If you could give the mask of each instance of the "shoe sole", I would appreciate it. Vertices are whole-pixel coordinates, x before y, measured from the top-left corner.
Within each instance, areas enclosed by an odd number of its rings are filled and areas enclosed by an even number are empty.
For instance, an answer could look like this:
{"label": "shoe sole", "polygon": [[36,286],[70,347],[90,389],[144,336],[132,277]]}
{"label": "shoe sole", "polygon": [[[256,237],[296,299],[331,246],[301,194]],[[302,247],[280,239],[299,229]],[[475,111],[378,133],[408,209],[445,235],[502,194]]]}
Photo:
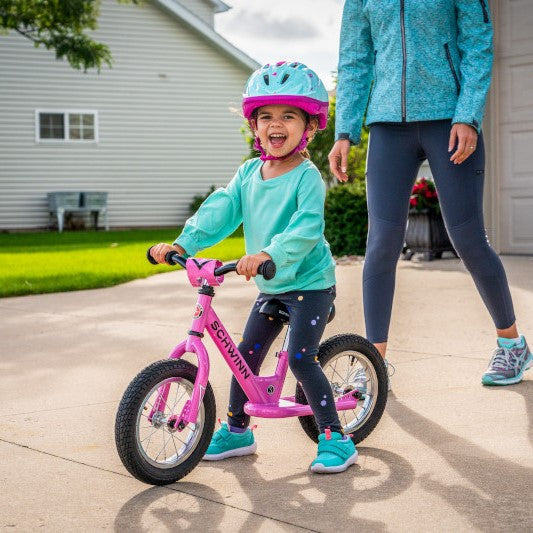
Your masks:
{"label": "shoe sole", "polygon": [[205,454],[202,460],[211,461],[216,461],[221,460],[232,457],[238,457],[243,456],[250,455],[255,453],[257,449],[257,443],[255,442],[248,446],[237,448],[224,452],[217,454]]}
{"label": "shoe sole", "polygon": [[358,458],[358,453],[356,450],[355,453],[351,456],[341,465],[336,466],[328,467],[320,463],[314,465],[310,467],[310,470],[315,473],[338,473],[343,472],[348,469],[348,467],[356,463]]}
{"label": "shoe sole", "polygon": [[508,385],[515,384],[522,381],[525,370],[526,371],[533,367],[533,356],[530,357],[519,374],[516,376],[511,378],[507,378],[499,380],[493,380],[489,376],[486,380],[485,376],[482,377],[482,384],[488,386],[503,386]]}

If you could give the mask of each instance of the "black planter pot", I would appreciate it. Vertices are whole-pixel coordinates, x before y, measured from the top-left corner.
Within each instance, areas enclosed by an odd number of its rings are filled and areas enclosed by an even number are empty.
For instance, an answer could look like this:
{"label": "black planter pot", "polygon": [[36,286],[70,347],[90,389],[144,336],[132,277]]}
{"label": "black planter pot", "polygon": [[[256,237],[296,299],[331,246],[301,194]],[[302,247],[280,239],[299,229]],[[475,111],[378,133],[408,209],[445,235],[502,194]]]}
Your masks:
{"label": "black planter pot", "polygon": [[443,252],[450,251],[457,257],[457,255],[451,243],[446,230],[443,219],[441,214],[430,213],[426,212],[412,212],[409,215],[405,239],[404,259],[410,260],[415,253],[424,253],[424,259],[429,261],[441,257]]}

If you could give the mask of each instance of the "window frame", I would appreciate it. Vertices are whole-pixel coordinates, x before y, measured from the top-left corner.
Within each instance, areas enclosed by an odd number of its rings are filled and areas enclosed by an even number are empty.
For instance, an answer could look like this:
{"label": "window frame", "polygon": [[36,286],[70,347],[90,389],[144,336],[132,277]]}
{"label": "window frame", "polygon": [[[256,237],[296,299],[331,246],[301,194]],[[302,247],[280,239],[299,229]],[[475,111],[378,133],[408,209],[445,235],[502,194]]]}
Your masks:
{"label": "window frame", "polygon": [[[99,119],[97,110],[79,109],[37,108],[39,109],[35,109],[35,144],[48,143],[80,143],[85,144],[87,143],[94,144],[99,142]],[[45,113],[54,114],[63,114],[63,125],[65,137],[60,139],[60,138],[47,139],[40,137],[40,115]],[[94,119],[94,139],[70,139],[70,115],[92,115]]]}

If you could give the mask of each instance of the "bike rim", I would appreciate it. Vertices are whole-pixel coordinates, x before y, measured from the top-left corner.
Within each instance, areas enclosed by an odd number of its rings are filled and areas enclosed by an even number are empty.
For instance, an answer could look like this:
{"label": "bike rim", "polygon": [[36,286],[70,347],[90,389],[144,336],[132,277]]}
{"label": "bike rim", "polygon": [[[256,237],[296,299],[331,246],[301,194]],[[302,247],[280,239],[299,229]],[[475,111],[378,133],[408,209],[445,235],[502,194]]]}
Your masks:
{"label": "bike rim", "polygon": [[362,426],[370,416],[376,404],[378,392],[378,378],[374,367],[370,360],[362,353],[351,350],[341,352],[328,361],[323,370],[331,386],[334,398],[338,398],[349,391],[357,389],[365,396],[358,401],[356,408],[338,411],[340,421],[346,434],[353,432]]}
{"label": "bike rim", "polygon": [[[163,469],[173,468],[187,459],[194,450],[202,433],[205,418],[203,402],[201,403],[196,424],[189,424],[181,431],[170,431],[167,422],[170,416],[180,414],[186,402],[191,399],[194,384],[182,378],[169,378],[155,385],[145,397],[141,403],[137,417],[136,432],[136,441],[137,447],[144,459],[153,466]],[[164,385],[169,385],[169,391],[163,411],[159,410],[150,422],[149,416],[159,395],[159,391]]]}

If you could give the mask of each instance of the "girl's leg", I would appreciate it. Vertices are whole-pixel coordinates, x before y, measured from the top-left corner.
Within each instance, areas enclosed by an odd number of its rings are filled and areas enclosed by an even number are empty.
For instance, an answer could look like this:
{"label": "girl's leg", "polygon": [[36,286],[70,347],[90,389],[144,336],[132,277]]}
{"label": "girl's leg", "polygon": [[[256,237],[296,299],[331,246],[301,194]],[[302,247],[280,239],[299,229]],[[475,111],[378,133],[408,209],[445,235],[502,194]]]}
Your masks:
{"label": "girl's leg", "polygon": [[335,406],[331,387],[316,357],[318,353],[319,344],[335,297],[335,288],[325,290],[299,291],[278,295],[278,299],[286,305],[289,311],[291,332],[288,346],[289,362],[290,367],[296,378],[301,384],[321,432],[328,428],[334,432],[342,433],[342,429]]}
{"label": "girl's leg", "polygon": [[[239,351],[254,374],[257,374],[264,359],[272,343],[280,332],[282,328],[281,322],[276,320],[270,320],[258,312],[262,305],[269,299],[273,298],[273,296],[260,293],[251,310],[241,341],[238,346]],[[234,376],[231,383],[230,396],[228,411],[228,423],[231,428],[238,429],[247,428],[251,417],[244,412],[244,405],[249,400]]]}
{"label": "girl's leg", "polygon": [[376,124],[371,126],[367,165],[367,195],[369,222],[367,245],[363,274],[363,297],[367,338],[377,347],[381,354],[385,356],[393,299],[395,283],[396,265],[403,247],[409,206],[409,199],[418,170],[425,156],[419,145],[418,132],[414,124]]}
{"label": "girl's leg", "polygon": [[497,329],[506,335],[516,333],[515,318],[512,300],[505,272],[499,257],[489,244],[484,226],[483,213],[483,196],[485,153],[482,133],[479,137],[476,150],[469,158],[458,166],[449,161],[448,142],[451,126],[450,121],[433,121],[420,124],[420,135],[433,174],[446,227],[455,249],[473,278],[477,288],[492,318]]}

